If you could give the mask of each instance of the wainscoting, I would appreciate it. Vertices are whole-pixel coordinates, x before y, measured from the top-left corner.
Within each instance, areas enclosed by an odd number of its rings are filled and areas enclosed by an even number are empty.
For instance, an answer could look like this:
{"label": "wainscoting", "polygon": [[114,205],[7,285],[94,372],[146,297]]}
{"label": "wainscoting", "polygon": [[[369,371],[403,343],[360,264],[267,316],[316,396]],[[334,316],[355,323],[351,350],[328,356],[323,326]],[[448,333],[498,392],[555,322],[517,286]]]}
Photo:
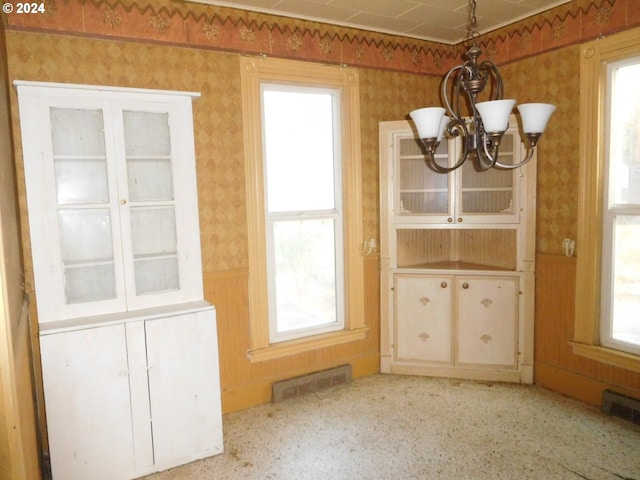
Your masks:
{"label": "wainscoting", "polygon": [[535,383],[558,392],[591,404],[599,406],[602,401],[602,390],[609,389],[640,399],[640,374],[594,361],[574,354],[568,342],[573,338],[576,262],[576,258],[558,255],[538,254],[536,258],[535,343]]}
{"label": "wainscoting", "polygon": [[271,398],[271,383],[277,381],[346,364],[352,365],[354,379],[379,372],[379,327],[380,323],[379,306],[379,260],[377,256],[364,257],[365,324],[369,329],[365,339],[276,359],[252,363],[247,354],[250,344],[250,338],[247,282],[248,270],[242,269],[223,272],[205,272],[204,277],[205,298],[216,306],[217,313],[223,412],[226,413],[269,402]]}

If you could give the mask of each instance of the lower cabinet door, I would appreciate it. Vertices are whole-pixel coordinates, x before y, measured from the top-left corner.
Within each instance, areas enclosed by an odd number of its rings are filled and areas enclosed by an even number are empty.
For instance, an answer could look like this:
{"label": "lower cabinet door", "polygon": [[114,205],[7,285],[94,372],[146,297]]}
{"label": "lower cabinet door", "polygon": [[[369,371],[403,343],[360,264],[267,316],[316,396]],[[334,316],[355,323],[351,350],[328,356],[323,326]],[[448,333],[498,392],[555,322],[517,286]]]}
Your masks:
{"label": "lower cabinet door", "polygon": [[150,403],[152,423],[154,458],[159,470],[223,452],[217,335],[215,309],[204,311],[173,317],[145,321]]}
{"label": "lower cabinet door", "polygon": [[453,277],[441,276],[411,275],[396,275],[394,288],[395,294],[395,352],[396,360],[419,360],[432,362],[453,363],[452,332],[452,299]]}
{"label": "lower cabinet door", "polygon": [[518,315],[517,311],[518,301],[518,277],[473,277],[456,277],[458,350],[457,359],[459,364],[491,365],[516,368],[517,364]]}
{"label": "lower cabinet door", "polygon": [[124,478],[135,469],[127,355],[124,324],[40,336],[40,342],[50,458],[53,480],[110,480]]}

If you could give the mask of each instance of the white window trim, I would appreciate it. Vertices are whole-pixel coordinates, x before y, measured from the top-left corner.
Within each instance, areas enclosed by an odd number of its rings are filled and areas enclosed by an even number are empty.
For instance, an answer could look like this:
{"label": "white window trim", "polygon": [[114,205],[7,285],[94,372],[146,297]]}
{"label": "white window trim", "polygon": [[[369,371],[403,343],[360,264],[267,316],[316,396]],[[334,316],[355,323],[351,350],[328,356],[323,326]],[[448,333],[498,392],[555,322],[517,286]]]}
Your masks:
{"label": "white window trim", "polygon": [[574,333],[572,344],[574,353],[608,364],[640,373],[640,356],[601,345],[600,337],[601,321],[602,267],[604,238],[603,231],[607,149],[606,141],[607,133],[607,72],[609,64],[640,55],[640,28],[634,28],[612,36],[586,43],[581,47],[580,96],[580,161],[579,180],[580,188],[578,212],[578,245]]}
{"label": "white window trim", "polygon": [[[241,81],[243,104],[244,141],[249,251],[249,304],[251,337],[248,355],[253,362],[271,359],[363,339],[368,329],[364,320],[364,276],[361,246],[362,240],[362,202],[359,101],[359,79],[357,69],[264,57],[240,57]],[[345,313],[344,329],[337,331],[275,343],[269,342],[269,307],[267,287],[268,281],[265,207],[265,198],[262,127],[261,85],[266,82],[341,89],[341,127],[343,203],[344,273]]]}

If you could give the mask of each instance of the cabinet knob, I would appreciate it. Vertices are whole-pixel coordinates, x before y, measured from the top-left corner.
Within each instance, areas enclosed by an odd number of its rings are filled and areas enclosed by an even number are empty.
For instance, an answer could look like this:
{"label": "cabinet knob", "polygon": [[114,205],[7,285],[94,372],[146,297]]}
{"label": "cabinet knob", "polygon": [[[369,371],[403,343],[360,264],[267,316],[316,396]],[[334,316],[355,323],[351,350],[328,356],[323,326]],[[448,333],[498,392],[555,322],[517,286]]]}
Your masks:
{"label": "cabinet knob", "polygon": [[463,222],[463,218],[462,217],[458,217],[457,221],[458,223],[462,223]]}
{"label": "cabinet knob", "polygon": [[453,221],[453,218],[450,217],[446,220],[450,223],[454,222]]}
{"label": "cabinet knob", "polygon": [[446,284],[448,283],[443,281],[440,286],[442,287],[440,288],[447,288],[448,285]]}
{"label": "cabinet knob", "polygon": [[466,282],[462,284],[462,288],[464,289],[468,289],[469,288],[469,284]]}
{"label": "cabinet knob", "polygon": [[127,203],[126,199],[121,199],[120,202],[121,205],[125,205]]}

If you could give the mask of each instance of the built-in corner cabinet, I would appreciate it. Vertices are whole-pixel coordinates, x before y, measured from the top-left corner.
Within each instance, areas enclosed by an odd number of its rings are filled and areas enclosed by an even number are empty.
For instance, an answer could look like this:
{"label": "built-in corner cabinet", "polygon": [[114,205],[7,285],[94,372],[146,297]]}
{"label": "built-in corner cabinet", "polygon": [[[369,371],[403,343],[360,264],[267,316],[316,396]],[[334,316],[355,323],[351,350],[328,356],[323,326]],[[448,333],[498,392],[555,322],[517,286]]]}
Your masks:
{"label": "built-in corner cabinet", "polygon": [[[531,383],[533,379],[533,331],[535,236],[535,195],[536,165],[535,158],[519,169],[477,172],[469,160],[460,168],[448,174],[436,173],[427,166],[420,143],[411,124],[405,120],[380,123],[381,301],[381,372]],[[513,117],[501,143],[500,156],[501,163],[516,163],[524,159],[524,147],[520,139],[516,121]],[[459,156],[458,139],[441,142],[435,156],[442,165],[453,165]]]}
{"label": "built-in corner cabinet", "polygon": [[223,452],[217,335],[215,309],[203,297],[192,112],[192,93],[16,81],[19,109],[36,298],[49,452],[53,479],[129,479]]}

